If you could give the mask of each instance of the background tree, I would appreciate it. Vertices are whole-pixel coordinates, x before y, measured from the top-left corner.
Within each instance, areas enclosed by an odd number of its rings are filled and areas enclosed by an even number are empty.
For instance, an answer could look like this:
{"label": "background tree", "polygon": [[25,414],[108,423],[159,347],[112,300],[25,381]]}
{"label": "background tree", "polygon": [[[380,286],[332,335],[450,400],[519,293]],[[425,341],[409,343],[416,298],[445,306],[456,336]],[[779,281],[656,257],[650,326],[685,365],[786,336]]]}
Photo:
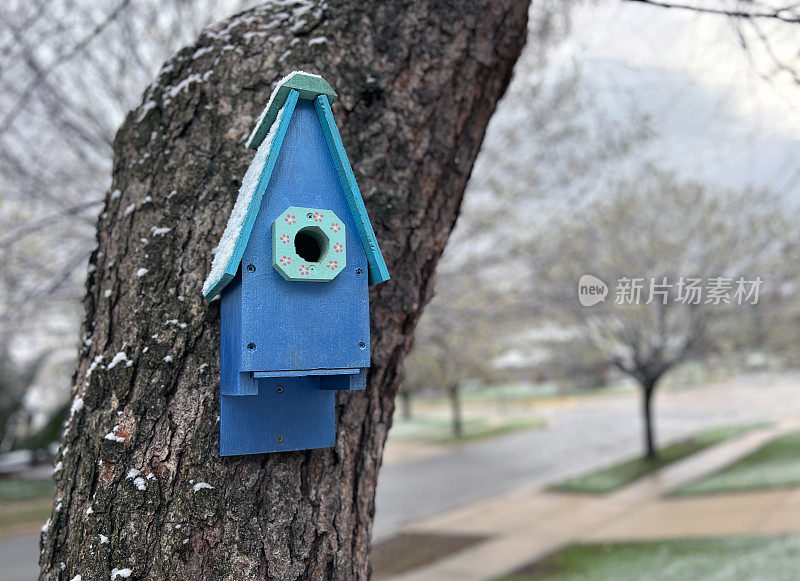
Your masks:
{"label": "background tree", "polygon": [[47,368],[36,381],[38,412],[56,409],[68,400],[69,373],[62,369],[74,367],[75,327],[79,324],[87,261],[95,242],[96,217],[103,207],[103,194],[109,187],[114,135],[130,109],[170,54],[196,37],[204,27],[255,2],[251,0],[121,0],[99,3],[88,0],[30,0],[4,2],[0,10],[0,53],[4,62],[0,75],[0,287],[0,339],[14,347],[9,354],[15,366],[24,366],[49,351]]}
{"label": "background tree", "polygon": [[[84,342],[75,376],[73,411],[62,442],[54,512],[43,531],[42,578],[108,578],[115,569],[142,578],[304,579],[309,578],[367,579],[368,551],[377,474],[400,380],[401,369],[419,314],[432,293],[431,276],[457,215],[463,191],[488,122],[526,38],[527,3],[516,1],[460,3],[457,10],[435,2],[353,3],[346,0],[316,4],[299,0],[262,6],[214,26],[167,63],[115,138],[113,179],[98,226],[98,246],[92,257],[85,304]],[[205,303],[199,291],[251,154],[242,145],[280,73],[294,69],[321,71],[341,95],[336,107],[337,119],[393,279],[372,291],[372,366],[366,391],[337,394],[337,444],[330,449],[222,459],[217,452],[219,306]]]}
{"label": "background tree", "polygon": [[[658,455],[653,432],[652,403],[657,386],[665,374],[683,361],[736,345],[754,345],[746,338],[755,329],[747,324],[751,310],[766,308],[764,302],[780,300],[778,295],[765,295],[783,286],[781,263],[790,251],[796,260],[791,210],[768,192],[717,192],[697,183],[679,181],[670,174],[650,168],[634,180],[620,182],[611,192],[586,204],[568,223],[555,225],[535,240],[530,251],[554,260],[542,260],[535,281],[553,316],[559,316],[563,324],[577,331],[562,347],[579,351],[589,348],[637,382],[642,391],[645,455],[652,458]],[[576,293],[579,280],[584,273],[596,276],[610,286],[606,301],[592,306],[580,306]],[[739,277],[746,281],[763,280],[757,305],[751,306],[746,296],[736,297]],[[717,278],[720,282],[719,300],[709,288]],[[691,279],[700,280],[695,285],[701,294],[693,295]],[[641,290],[621,293],[627,278],[627,288]],[[748,294],[753,285],[744,287]]]}

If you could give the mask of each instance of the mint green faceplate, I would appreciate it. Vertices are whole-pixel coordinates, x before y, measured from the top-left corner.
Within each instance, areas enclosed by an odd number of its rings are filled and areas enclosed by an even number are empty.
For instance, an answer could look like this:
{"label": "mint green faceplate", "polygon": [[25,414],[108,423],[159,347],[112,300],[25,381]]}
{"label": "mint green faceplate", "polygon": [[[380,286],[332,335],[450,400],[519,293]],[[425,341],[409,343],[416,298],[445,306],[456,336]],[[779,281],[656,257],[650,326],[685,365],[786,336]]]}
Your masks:
{"label": "mint green faceplate", "polygon": [[[325,282],[332,280],[346,267],[346,251],[345,228],[341,220],[330,210],[314,208],[289,207],[272,223],[272,265],[287,281],[302,281]],[[317,260],[310,260],[315,254],[319,254]]]}

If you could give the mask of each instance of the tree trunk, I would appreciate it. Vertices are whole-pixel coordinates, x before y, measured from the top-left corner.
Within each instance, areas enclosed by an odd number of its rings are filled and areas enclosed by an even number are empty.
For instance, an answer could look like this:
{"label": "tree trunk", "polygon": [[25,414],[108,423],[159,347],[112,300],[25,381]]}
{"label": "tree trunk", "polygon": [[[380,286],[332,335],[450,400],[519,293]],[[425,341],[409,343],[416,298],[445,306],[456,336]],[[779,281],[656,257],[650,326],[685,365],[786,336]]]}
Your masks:
{"label": "tree trunk", "polygon": [[[462,195],[488,122],[526,38],[527,3],[519,0],[440,2],[357,3],[350,0],[331,0],[308,7],[308,2],[268,4],[219,23],[168,62],[145,93],[142,105],[130,113],[115,139],[112,187],[98,225],[98,247],[91,257],[81,349],[74,381],[73,410],[62,440],[54,511],[42,533],[41,579],[109,579],[115,570],[131,573],[130,579],[366,579],[376,480],[400,382],[401,365],[423,306],[432,298],[432,273],[457,217]],[[371,291],[372,366],[366,391],[337,394],[335,446],[330,449],[224,458],[218,456],[219,302],[206,303],[200,290],[252,154],[243,144],[277,79],[294,68],[322,73],[341,96],[333,110],[393,279]]]}
{"label": "tree trunk", "polygon": [[449,387],[448,388],[448,393],[451,404],[452,424],[453,437],[460,438],[463,436],[463,423],[459,388],[458,383]]}
{"label": "tree trunk", "polygon": [[644,425],[645,454],[647,459],[656,459],[659,455],[655,445],[653,420],[652,413],[652,399],[657,381],[653,379],[649,379],[641,383],[643,394],[642,405]]}
{"label": "tree trunk", "polygon": [[399,394],[401,399],[401,403],[402,419],[409,422],[412,418],[412,408],[411,399],[412,401],[411,393],[406,389],[400,389]]}

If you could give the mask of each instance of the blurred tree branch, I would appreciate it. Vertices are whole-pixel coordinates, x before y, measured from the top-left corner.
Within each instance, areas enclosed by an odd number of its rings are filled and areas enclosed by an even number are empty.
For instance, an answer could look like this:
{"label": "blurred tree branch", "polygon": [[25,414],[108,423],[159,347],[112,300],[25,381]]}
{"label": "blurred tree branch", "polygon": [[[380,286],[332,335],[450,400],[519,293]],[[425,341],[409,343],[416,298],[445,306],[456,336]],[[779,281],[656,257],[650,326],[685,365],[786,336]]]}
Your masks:
{"label": "blurred tree branch", "polygon": [[[654,0],[627,0],[625,1],[639,3],[666,8],[671,8],[709,14],[713,14],[742,19],[770,19],[793,24],[800,23],[800,5],[794,2],[773,8],[762,2],[752,0],[734,3],[738,8],[728,8],[704,5]],[[741,8],[751,5],[751,9]]]}

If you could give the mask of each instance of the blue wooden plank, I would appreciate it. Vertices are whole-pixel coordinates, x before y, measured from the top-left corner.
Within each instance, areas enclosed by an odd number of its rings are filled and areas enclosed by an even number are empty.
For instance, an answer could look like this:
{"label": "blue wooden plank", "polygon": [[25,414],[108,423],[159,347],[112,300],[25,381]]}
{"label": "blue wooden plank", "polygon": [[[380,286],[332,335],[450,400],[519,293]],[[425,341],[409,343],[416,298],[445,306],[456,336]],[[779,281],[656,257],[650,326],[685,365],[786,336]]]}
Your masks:
{"label": "blue wooden plank", "polygon": [[317,115],[339,178],[344,191],[369,263],[369,284],[374,285],[389,280],[390,276],[373,230],[361,195],[332,114],[329,101],[325,95],[321,95],[314,100]]}
{"label": "blue wooden plank", "polygon": [[209,300],[213,299],[234,277],[238,269],[255,221],[259,213],[263,196],[270,182],[274,167],[280,152],[285,135],[290,123],[300,94],[295,90],[291,90],[286,99],[281,120],[270,148],[269,154],[260,175],[258,185],[248,208],[246,216],[239,234],[231,257],[219,282],[214,285],[205,296]]}
{"label": "blue wooden plank", "polygon": [[335,444],[335,392],[319,390],[319,377],[301,377],[297,378],[257,379],[258,394],[247,396],[220,396],[220,452],[222,456],[266,453],[329,447]]}
{"label": "blue wooden plank", "polygon": [[320,389],[325,390],[344,390],[349,391],[366,389],[366,369],[360,369],[357,374],[343,375],[339,375],[320,377]]}
{"label": "blue wooden plank", "polygon": [[240,372],[241,362],[241,351],[240,346],[241,340],[242,282],[241,277],[238,273],[222,294],[220,309],[221,329],[220,342],[220,394],[225,395],[253,395],[257,393],[256,383],[249,374]]}
{"label": "blue wooden plank", "polygon": [[[258,372],[369,367],[369,300],[366,256],[340,183],[312,102],[300,99],[295,109],[242,260],[243,290],[242,335],[241,339],[242,363],[240,370]],[[346,235],[346,266],[336,278],[324,283],[285,280],[272,266],[272,222],[290,206],[330,209],[343,221]]]}
{"label": "blue wooden plank", "polygon": [[352,369],[321,369],[299,370],[272,371],[266,372],[252,372],[252,376],[257,379],[262,378],[292,377],[307,376],[327,376],[350,375],[355,375],[359,373],[359,369],[356,368]]}

